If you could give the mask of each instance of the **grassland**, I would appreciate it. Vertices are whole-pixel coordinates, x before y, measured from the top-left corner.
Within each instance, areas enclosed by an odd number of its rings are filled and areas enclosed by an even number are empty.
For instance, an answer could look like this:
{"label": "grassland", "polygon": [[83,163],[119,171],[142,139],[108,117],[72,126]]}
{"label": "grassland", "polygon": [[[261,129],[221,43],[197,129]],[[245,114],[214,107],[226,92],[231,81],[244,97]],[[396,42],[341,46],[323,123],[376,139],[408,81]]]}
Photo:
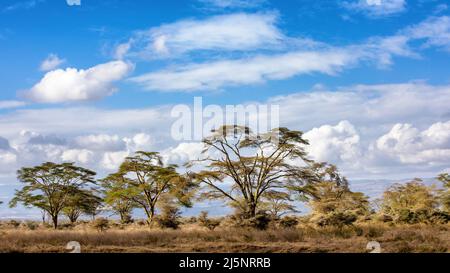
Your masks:
{"label": "grassland", "polygon": [[450,252],[450,225],[431,226],[427,225],[393,226],[382,224],[367,224],[341,228],[319,228],[303,225],[288,229],[272,228],[263,231],[251,229],[219,227],[212,231],[194,224],[185,224],[176,230],[153,228],[137,224],[125,225],[115,225],[105,231],[99,231],[95,229],[88,223],[79,224],[73,227],[66,227],[59,230],[53,230],[49,227],[28,223],[12,226],[5,222],[0,225],[0,252],[49,253],[55,253],[68,252],[66,246],[69,241],[76,241],[80,243],[82,252],[133,253],[175,252],[232,253],[248,252],[255,253],[284,253],[351,252],[355,253],[370,252],[366,248],[368,241],[376,241],[381,244],[382,252],[408,253],[413,252]]}

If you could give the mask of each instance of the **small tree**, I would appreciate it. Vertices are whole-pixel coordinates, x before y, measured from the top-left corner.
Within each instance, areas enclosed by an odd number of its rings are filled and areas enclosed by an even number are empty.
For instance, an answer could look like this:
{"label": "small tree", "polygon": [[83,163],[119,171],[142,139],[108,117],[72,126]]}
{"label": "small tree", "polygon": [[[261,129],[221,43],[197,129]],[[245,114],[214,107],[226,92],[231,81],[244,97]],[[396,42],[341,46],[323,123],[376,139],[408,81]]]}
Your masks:
{"label": "small tree", "polygon": [[81,189],[73,189],[70,193],[67,199],[66,204],[62,211],[67,217],[72,224],[76,222],[79,217],[83,214],[90,215],[96,214],[98,208],[102,203],[102,199],[94,194],[93,191]]}
{"label": "small tree", "polygon": [[405,184],[396,184],[392,186],[384,192],[381,207],[383,213],[393,218],[395,222],[404,223],[410,223],[425,222],[436,210],[439,204],[434,189],[423,184],[422,180],[418,179],[414,179],[414,180]]}
{"label": "small tree", "polygon": [[127,181],[128,178],[124,177],[124,174],[119,173],[109,175],[106,179],[101,180],[102,190],[104,196],[104,200],[109,209],[119,216],[122,224],[129,224],[132,220],[132,213],[133,209],[137,207],[137,203],[134,202],[133,199],[126,195],[129,191],[128,187],[132,186],[132,181]]}
{"label": "small tree", "polygon": [[445,173],[440,175],[439,174],[438,179],[441,183],[442,182],[444,189],[441,191],[440,198],[441,203],[443,211],[450,214],[450,175],[447,173]]}
{"label": "small tree", "polygon": [[192,206],[190,200],[192,195],[191,191],[194,186],[187,177],[181,175],[176,171],[177,165],[164,166],[161,158],[159,154],[154,152],[145,152],[139,151],[134,156],[126,158],[125,162],[121,164],[118,173],[111,175],[105,179],[117,184],[112,185],[113,191],[112,195],[120,199],[128,200],[137,206],[143,209],[147,217],[147,223],[150,225],[155,216],[157,205],[160,200],[169,196],[177,199],[178,204],[185,206]]}
{"label": "small tree", "polygon": [[342,178],[333,165],[330,170],[327,166],[322,173],[321,178],[322,182],[318,183],[315,187],[312,195],[315,196],[308,202],[312,210],[311,222],[312,221],[320,226],[339,226],[350,225],[360,217],[368,214],[370,210],[368,198],[362,193],[358,192],[353,192],[349,189],[347,180],[343,177]]}
{"label": "small tree", "polygon": [[164,202],[161,206],[161,214],[156,218],[158,225],[162,228],[166,228],[177,229],[179,226],[181,222],[180,220],[181,216],[180,210],[177,205],[170,202]]}
{"label": "small tree", "polygon": [[204,211],[202,211],[199,216],[198,219],[199,225],[208,228],[209,230],[213,230],[218,226],[220,225],[220,220],[208,218],[208,212]]}
{"label": "small tree", "polygon": [[28,168],[23,168],[18,171],[18,178],[25,186],[20,190],[15,192],[15,196],[10,203],[10,207],[15,207],[19,202],[28,207],[36,207],[47,212],[51,219],[55,230],[58,226],[58,218],[63,209],[67,206],[71,195],[70,194],[75,189],[81,189],[89,183],[95,183],[94,178],[96,172],[76,166],[72,163],[67,163],[59,164],[48,162],[39,166]]}

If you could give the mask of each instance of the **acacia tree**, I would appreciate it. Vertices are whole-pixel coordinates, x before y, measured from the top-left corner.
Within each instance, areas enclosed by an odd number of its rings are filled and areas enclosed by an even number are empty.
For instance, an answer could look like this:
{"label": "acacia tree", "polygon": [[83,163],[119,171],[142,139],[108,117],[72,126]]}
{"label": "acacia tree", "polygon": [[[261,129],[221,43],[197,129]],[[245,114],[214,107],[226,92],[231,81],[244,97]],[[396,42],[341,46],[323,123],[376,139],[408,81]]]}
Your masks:
{"label": "acacia tree", "polygon": [[71,193],[75,189],[82,189],[87,183],[95,183],[94,178],[96,173],[90,170],[76,166],[72,163],[57,164],[52,162],[48,162],[38,166],[20,169],[17,173],[18,179],[26,185],[22,189],[15,192],[15,196],[10,203],[10,207],[15,207],[19,202],[28,207],[36,207],[46,212],[50,216],[55,230],[58,226],[58,218],[63,209],[67,206],[70,199]]}
{"label": "acacia tree", "polygon": [[111,211],[112,210],[115,214],[119,215],[121,223],[125,224],[132,221],[132,213],[133,209],[137,207],[137,203],[131,198],[126,194],[131,190],[127,189],[132,185],[133,181],[126,181],[130,178],[125,177],[125,175],[120,173],[116,173],[110,175],[104,179],[101,180],[101,184],[105,203]]}
{"label": "acacia tree", "polygon": [[444,188],[441,192],[441,196],[440,196],[442,207],[442,208],[445,212],[450,214],[450,175],[447,173],[443,173],[438,176],[438,180],[443,183]]}
{"label": "acacia tree", "polygon": [[312,208],[311,217],[311,221],[321,226],[334,225],[339,226],[346,225],[350,225],[360,217],[370,214],[370,204],[367,196],[360,192],[354,192],[350,190],[347,180],[338,173],[336,167],[332,165],[328,165],[318,164],[317,166],[320,179],[320,182],[316,184],[312,194],[312,197],[307,204]]}
{"label": "acacia tree", "polygon": [[112,197],[116,196],[124,200],[130,201],[137,206],[143,209],[147,217],[147,223],[150,225],[154,219],[158,203],[163,197],[167,198],[172,197],[176,199],[180,205],[187,206],[191,206],[190,198],[191,196],[191,190],[194,186],[187,177],[181,175],[176,171],[177,165],[171,165],[165,166],[162,161],[161,156],[155,152],[146,152],[140,151],[131,157],[127,157],[120,167],[118,172],[107,177],[105,180],[116,184],[112,185]]}
{"label": "acacia tree", "polygon": [[381,207],[383,213],[393,218],[395,222],[412,223],[422,222],[427,220],[435,213],[438,206],[438,197],[436,196],[434,188],[424,185],[421,179],[414,179],[414,180],[405,184],[396,184],[392,186],[384,192]]}
{"label": "acacia tree", "polygon": [[[278,128],[264,134],[254,134],[248,127],[236,126],[223,126],[217,130],[213,130],[211,135],[203,140],[205,147],[203,154],[204,158],[190,162],[188,166],[193,167],[199,165],[204,167],[202,171],[192,173],[192,177],[201,185],[205,186],[200,197],[210,199],[221,199],[228,200],[232,206],[239,208],[247,218],[254,218],[265,200],[276,197],[285,198],[285,192],[294,191],[301,196],[307,196],[311,192],[314,183],[318,181],[316,176],[310,167],[312,161],[307,158],[304,148],[309,142],[302,137],[303,133],[299,131],[292,131],[286,128]],[[225,185],[231,182],[231,186]]]}
{"label": "acacia tree", "polygon": [[77,220],[83,213],[87,215],[96,215],[99,207],[101,206],[103,201],[100,197],[96,196],[92,190],[88,190],[75,188],[70,191],[70,192],[66,202],[65,206],[62,211],[67,217],[71,223],[75,223]]}

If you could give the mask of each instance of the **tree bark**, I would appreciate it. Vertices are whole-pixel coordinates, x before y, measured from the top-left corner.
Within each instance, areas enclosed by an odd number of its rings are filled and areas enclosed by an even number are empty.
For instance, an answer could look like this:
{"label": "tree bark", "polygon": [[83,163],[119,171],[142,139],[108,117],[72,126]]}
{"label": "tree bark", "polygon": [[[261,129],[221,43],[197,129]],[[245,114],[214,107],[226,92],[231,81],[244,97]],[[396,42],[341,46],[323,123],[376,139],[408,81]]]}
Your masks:
{"label": "tree bark", "polygon": [[58,215],[54,215],[56,216],[52,216],[52,220],[54,228],[55,229],[59,228],[58,227]]}

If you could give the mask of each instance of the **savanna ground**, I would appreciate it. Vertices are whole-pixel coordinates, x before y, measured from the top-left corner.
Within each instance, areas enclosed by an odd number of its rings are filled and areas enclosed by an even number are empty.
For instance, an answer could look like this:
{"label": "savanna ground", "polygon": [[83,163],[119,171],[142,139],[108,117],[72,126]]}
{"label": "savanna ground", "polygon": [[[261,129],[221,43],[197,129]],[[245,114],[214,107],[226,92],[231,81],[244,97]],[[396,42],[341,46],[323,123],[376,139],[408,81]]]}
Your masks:
{"label": "savanna ground", "polygon": [[18,223],[2,222],[0,230],[0,252],[49,253],[58,253],[69,252],[66,248],[68,241],[76,241],[80,243],[82,252],[121,253],[165,253],[169,252],[236,253],[303,253],[346,252],[359,253],[370,252],[366,248],[368,241],[376,241],[381,244],[382,252],[404,253],[419,252],[450,252],[450,225],[404,225],[398,226],[383,224],[363,224],[339,228],[335,227],[319,228],[301,224],[293,228],[270,228],[266,230],[259,230],[243,228],[218,227],[214,230],[209,230],[196,224],[182,224],[178,230],[153,228],[143,225],[136,224],[125,225],[113,224],[108,230],[100,231],[93,227],[91,223],[85,222],[72,227],[66,226],[56,230],[31,222]]}

